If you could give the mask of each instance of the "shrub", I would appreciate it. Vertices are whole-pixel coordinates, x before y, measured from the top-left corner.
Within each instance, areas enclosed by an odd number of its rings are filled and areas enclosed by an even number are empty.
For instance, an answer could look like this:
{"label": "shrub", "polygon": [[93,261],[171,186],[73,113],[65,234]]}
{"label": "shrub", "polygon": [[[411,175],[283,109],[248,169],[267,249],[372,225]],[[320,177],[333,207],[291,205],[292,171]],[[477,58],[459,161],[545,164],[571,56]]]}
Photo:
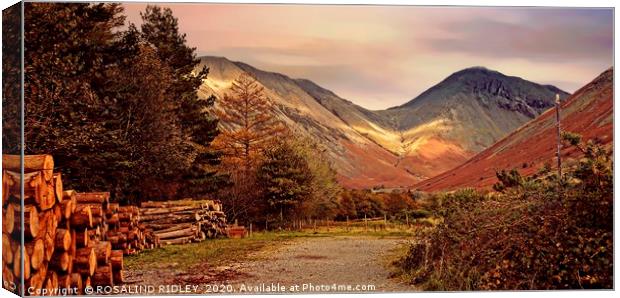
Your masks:
{"label": "shrub", "polygon": [[483,193],[469,189],[447,194],[439,194],[431,198],[433,212],[442,217],[443,221],[436,227],[423,233],[405,258],[399,260],[398,265],[413,277],[413,282],[428,290],[513,290],[538,289],[613,288],[613,182],[611,153],[603,148],[592,143],[584,144],[574,141],[574,137],[568,142],[583,152],[583,157],[561,178],[561,193],[558,193],[558,179],[550,173],[536,178],[524,178],[515,170],[498,172],[499,182],[495,188],[501,193]]}

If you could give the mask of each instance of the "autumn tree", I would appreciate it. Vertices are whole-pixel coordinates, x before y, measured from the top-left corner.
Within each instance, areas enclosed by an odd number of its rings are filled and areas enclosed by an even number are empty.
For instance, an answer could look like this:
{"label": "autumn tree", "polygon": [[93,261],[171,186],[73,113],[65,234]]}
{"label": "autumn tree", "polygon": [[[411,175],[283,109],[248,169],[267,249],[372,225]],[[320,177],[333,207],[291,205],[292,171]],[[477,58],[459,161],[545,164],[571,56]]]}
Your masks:
{"label": "autumn tree", "polygon": [[351,190],[344,190],[341,194],[338,201],[338,208],[336,216],[340,220],[353,219],[358,217],[356,204]]}
{"label": "autumn tree", "polygon": [[256,166],[271,139],[284,131],[283,125],[274,117],[274,110],[271,102],[265,94],[264,89],[250,75],[243,74],[233,82],[229,92],[218,102],[220,108],[218,113],[219,119],[228,127],[220,135],[218,142],[227,158],[228,162],[241,166],[247,171]]}
{"label": "autumn tree", "polygon": [[274,109],[271,102],[264,93],[264,89],[249,75],[243,74],[233,82],[228,93],[217,101],[217,114],[221,122],[221,132],[214,142],[214,146],[222,152],[222,168],[229,176],[230,185],[219,193],[226,206],[227,215],[233,220],[240,219],[249,221],[262,220],[263,214],[268,206],[262,204],[260,191],[256,178],[256,167],[262,159],[264,153],[272,143],[273,139],[283,132],[284,128],[274,115]]}

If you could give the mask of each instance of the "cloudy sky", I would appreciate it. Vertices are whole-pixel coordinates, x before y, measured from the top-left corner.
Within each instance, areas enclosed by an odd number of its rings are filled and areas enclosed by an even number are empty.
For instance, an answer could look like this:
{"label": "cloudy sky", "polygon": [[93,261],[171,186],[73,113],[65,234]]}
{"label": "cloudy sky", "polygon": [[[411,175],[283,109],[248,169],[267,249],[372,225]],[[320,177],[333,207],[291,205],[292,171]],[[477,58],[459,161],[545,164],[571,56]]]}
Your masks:
{"label": "cloudy sky", "polygon": [[[224,56],[235,61],[242,61],[264,70],[280,72],[294,78],[307,78],[345,98],[370,109],[381,109],[405,103],[452,73],[469,66],[483,66],[540,83],[555,85],[568,92],[573,92],[613,64],[613,11],[608,9],[510,8],[381,6],[209,4],[158,4],[170,7],[179,19],[180,30],[186,33],[189,44],[196,47],[199,55]],[[129,4],[124,6],[129,21],[140,24],[139,11],[144,10],[146,4]]]}

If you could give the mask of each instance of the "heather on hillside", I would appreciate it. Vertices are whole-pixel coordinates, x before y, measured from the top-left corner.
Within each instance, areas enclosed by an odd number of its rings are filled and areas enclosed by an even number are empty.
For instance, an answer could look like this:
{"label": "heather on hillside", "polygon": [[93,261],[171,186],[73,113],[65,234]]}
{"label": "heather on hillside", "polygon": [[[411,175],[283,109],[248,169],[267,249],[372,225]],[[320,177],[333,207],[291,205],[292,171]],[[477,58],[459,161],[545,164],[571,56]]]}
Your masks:
{"label": "heather on hillside", "polygon": [[613,288],[613,165],[610,151],[590,141],[584,144],[577,135],[568,133],[563,135],[566,145],[573,146],[582,153],[583,157],[572,162],[559,180],[555,171],[550,172],[548,166],[532,177],[522,177],[517,170],[497,172],[499,181],[494,187],[497,192],[485,193],[468,188],[451,193],[434,195],[427,206],[436,215],[442,218],[442,222],[436,227],[426,230],[411,247],[408,255],[397,263],[403,271],[411,277],[411,281],[428,290],[509,290],[550,289]]}

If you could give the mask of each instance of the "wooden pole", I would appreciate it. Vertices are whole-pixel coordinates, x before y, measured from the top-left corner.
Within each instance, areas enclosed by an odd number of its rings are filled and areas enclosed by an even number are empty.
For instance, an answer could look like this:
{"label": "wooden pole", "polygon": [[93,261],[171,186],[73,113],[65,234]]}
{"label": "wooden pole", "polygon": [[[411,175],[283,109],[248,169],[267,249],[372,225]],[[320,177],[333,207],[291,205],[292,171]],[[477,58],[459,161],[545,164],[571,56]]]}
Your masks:
{"label": "wooden pole", "polygon": [[384,214],[384,230],[388,229],[387,228],[387,214]]}
{"label": "wooden pole", "polygon": [[557,160],[558,182],[557,188],[558,194],[558,198],[562,200],[562,191],[561,187],[562,179],[562,173],[561,150],[562,145],[561,134],[561,122],[560,115],[561,103],[560,99],[559,94],[556,94],[556,98],[555,102],[556,106],[557,140]]}
{"label": "wooden pole", "polygon": [[561,128],[560,111],[561,105],[559,94],[556,94],[556,101],[555,99],[556,111],[557,143],[557,157],[558,177],[559,181],[560,181],[562,177],[561,156],[561,149],[562,145],[561,134]]}

